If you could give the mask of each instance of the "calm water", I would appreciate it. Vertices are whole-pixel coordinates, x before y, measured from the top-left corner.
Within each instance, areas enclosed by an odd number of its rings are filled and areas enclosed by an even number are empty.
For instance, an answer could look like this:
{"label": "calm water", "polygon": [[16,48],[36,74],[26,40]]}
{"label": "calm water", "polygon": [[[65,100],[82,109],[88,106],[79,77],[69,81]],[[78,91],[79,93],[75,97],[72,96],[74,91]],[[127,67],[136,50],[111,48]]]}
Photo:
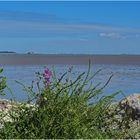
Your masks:
{"label": "calm water", "polygon": [[[109,94],[115,92],[119,90],[122,90],[124,94],[128,95],[134,93],[139,93],[140,91],[140,65],[115,65],[108,64],[102,65],[104,64],[97,65],[97,64],[91,67],[91,73],[93,73],[97,71],[98,69],[102,69],[102,70],[95,78],[93,82],[93,85],[99,82],[102,82],[102,86],[108,80],[109,76],[113,73],[114,75],[112,79],[108,85],[104,90],[104,94]],[[26,95],[22,90],[21,86],[15,83],[15,80],[18,80],[26,84],[26,85],[30,85],[32,80],[35,80],[35,72],[43,72],[45,66],[43,65],[36,65],[32,66],[27,65],[29,66],[3,66],[4,70],[3,76],[4,74],[7,78],[8,84],[9,86],[15,94],[16,98],[20,101],[24,100],[26,96]],[[87,71],[88,67],[87,65],[74,65],[74,66],[71,78],[74,79],[78,74],[82,72]],[[59,76],[63,74],[71,65],[55,65],[56,70]],[[6,90],[7,94],[4,98],[10,99],[11,97],[11,95]],[[120,95],[115,98],[119,99],[123,97],[122,96]],[[51,68],[53,66],[49,65],[47,67]]]}

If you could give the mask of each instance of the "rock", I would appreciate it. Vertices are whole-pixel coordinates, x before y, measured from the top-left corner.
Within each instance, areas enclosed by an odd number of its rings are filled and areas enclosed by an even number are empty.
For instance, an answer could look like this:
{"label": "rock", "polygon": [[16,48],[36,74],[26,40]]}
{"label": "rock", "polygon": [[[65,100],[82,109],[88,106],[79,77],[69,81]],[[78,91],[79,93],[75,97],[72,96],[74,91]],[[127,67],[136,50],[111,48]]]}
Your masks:
{"label": "rock", "polygon": [[8,100],[4,99],[0,99],[0,130],[3,126],[4,122],[11,122],[12,121],[11,117],[10,117],[8,112],[12,107],[12,102]]}
{"label": "rock", "polygon": [[12,102],[8,100],[4,99],[0,99],[0,111],[2,111],[9,110],[11,107]]}
{"label": "rock", "polygon": [[13,114],[14,112],[14,115],[18,115],[17,111],[19,110],[19,106],[21,111],[21,108],[24,112],[25,107],[27,108],[32,108],[30,109],[35,110],[35,105],[33,104],[29,104],[25,103],[27,104],[17,102],[11,101],[4,99],[0,99],[0,130],[3,126],[4,122],[13,122],[13,119],[12,119],[10,114],[12,113]]}
{"label": "rock", "polygon": [[140,93],[134,93],[136,94],[132,94],[128,96],[124,99],[119,102],[119,104],[122,110],[123,109],[124,109],[126,114],[130,116],[132,119],[133,120],[140,120]]}

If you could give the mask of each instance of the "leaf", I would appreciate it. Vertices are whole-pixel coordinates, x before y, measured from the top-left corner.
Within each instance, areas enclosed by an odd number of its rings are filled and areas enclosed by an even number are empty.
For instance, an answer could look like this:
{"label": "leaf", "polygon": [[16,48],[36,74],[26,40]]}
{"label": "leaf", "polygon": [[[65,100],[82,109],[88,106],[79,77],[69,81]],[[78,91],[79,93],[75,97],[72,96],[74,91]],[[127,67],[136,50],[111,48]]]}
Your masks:
{"label": "leaf", "polygon": [[1,97],[2,96],[3,96],[7,95],[3,92],[0,92]]}
{"label": "leaf", "polygon": [[3,69],[0,69],[0,73],[4,72],[3,71]]}

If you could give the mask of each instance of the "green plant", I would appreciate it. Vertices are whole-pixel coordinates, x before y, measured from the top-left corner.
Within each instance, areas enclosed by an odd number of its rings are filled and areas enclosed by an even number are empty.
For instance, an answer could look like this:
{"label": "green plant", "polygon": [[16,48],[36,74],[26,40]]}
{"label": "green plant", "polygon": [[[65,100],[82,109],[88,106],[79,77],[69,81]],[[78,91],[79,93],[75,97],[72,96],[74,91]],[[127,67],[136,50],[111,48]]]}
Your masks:
{"label": "green plant", "polygon": [[[0,76],[0,95],[3,95],[1,96],[5,95],[4,90],[7,86],[6,81],[6,77],[2,76]],[[4,69],[0,69],[0,74],[2,74],[3,70]]]}
{"label": "green plant", "polygon": [[[99,70],[94,74],[90,76],[90,65],[88,71],[89,72],[79,74],[75,80],[70,80],[72,70],[71,68],[66,72],[59,78],[53,68],[52,72],[46,69],[43,74],[37,72],[37,80],[29,87],[19,82],[18,82],[28,94],[28,98],[27,102],[20,104],[17,103],[16,105],[12,106],[11,110],[9,110],[8,114],[12,120],[8,122],[4,122],[4,125],[1,129],[0,134],[0,138],[41,138],[39,139],[45,138],[49,139],[51,138],[55,139],[57,138],[62,139],[67,138],[67,139],[91,138],[97,139],[108,138],[125,138],[126,131],[122,131],[123,121],[118,121],[115,117],[121,110],[117,107],[113,110],[111,106],[114,98],[120,92],[117,92],[111,95],[104,95],[102,91],[106,86],[109,82],[112,76],[112,74],[108,81],[102,87],[98,84],[94,86],[91,82],[94,77],[101,71]],[[116,123],[115,126],[116,128],[114,130],[114,119]],[[36,84],[37,91],[33,89]],[[121,128],[118,127],[120,123],[122,123]]]}

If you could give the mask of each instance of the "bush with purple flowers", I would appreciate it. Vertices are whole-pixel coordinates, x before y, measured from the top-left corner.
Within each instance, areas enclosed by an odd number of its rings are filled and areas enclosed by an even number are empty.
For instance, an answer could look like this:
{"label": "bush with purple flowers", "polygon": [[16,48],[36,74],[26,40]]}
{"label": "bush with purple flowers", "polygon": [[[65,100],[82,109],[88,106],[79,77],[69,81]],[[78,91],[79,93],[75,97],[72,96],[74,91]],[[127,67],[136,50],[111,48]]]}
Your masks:
{"label": "bush with purple flowers", "polygon": [[45,80],[45,84],[47,87],[50,83],[51,78],[52,74],[51,70],[50,72],[48,68],[44,70],[43,76]]}
{"label": "bush with purple flowers", "polygon": [[[108,112],[113,99],[119,92],[106,96],[102,92],[103,88],[107,85],[110,80],[112,76],[109,79],[106,84],[99,88],[99,84],[95,85],[90,84],[92,79],[100,72],[100,70],[90,76],[90,66],[87,73],[81,73],[73,80],[70,79],[72,69],[70,69],[64,73],[61,77],[58,78],[54,70],[45,69],[43,73],[37,73],[37,81],[32,83],[31,87],[29,88],[21,84],[25,90],[31,95],[28,101],[17,107],[13,106],[8,115],[11,117],[12,121],[8,122],[4,122],[4,126],[0,130],[0,138],[5,139],[39,139],[79,139],[83,138],[94,139],[98,139],[119,138],[125,138],[126,131],[121,131],[124,130],[120,126],[120,122],[118,122],[120,129],[114,129],[110,127],[114,121],[114,115],[119,112]],[[38,90],[34,92],[34,86],[36,86]],[[27,103],[30,103],[30,106],[27,106]],[[123,128],[124,126],[122,121]]]}

